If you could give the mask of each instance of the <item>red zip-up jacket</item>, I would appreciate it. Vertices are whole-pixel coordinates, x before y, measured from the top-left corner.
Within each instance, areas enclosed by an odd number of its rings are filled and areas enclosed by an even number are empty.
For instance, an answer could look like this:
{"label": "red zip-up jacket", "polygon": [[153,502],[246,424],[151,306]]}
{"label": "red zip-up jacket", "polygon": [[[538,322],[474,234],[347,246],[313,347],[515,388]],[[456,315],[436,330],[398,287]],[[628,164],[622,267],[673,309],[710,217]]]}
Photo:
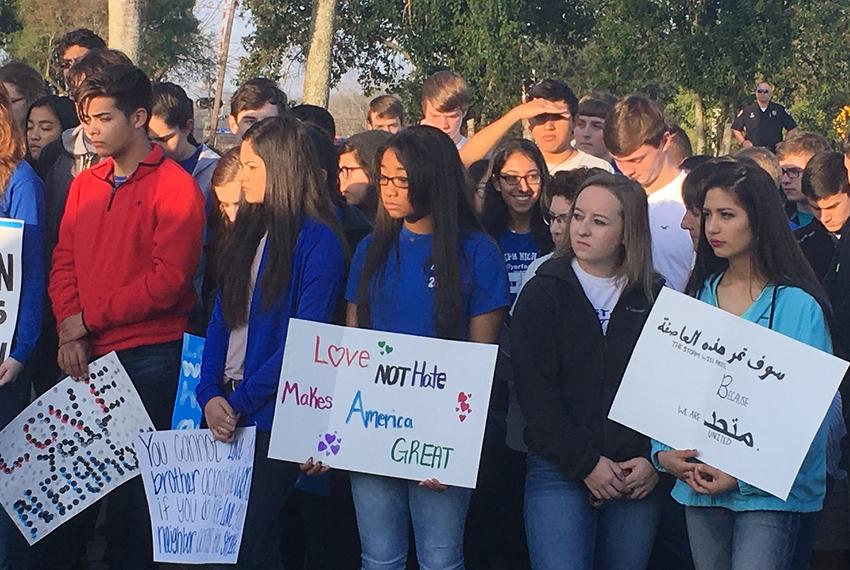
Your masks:
{"label": "red zip-up jacket", "polygon": [[192,282],[199,263],[205,217],[203,196],[194,179],[175,162],[166,158],[159,146],[153,145],[151,151],[122,185],[116,188],[113,182],[113,160],[108,159],[79,174],[71,185],[54,252],[49,284],[49,294],[57,324],[81,310],[95,357],[114,351],[178,340],[188,327],[188,315],[196,300]]}

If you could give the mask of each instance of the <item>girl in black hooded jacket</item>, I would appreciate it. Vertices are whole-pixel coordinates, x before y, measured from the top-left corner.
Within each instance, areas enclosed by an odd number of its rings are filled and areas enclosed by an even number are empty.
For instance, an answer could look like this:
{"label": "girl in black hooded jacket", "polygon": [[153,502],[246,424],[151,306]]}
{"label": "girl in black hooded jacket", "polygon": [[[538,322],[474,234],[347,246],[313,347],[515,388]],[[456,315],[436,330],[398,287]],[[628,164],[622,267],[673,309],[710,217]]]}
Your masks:
{"label": "girl in black hooded jacket", "polygon": [[523,290],[516,305],[512,325],[512,354],[518,400],[528,424],[525,435],[529,450],[525,490],[525,519],[532,564],[535,569],[644,568],[651,552],[658,516],[657,474],[649,459],[650,439],[606,418],[630,357],[663,280],[653,272],[646,195],[637,183],[605,173],[588,179],[577,195],[570,222],[570,241],[565,250],[543,265]]}

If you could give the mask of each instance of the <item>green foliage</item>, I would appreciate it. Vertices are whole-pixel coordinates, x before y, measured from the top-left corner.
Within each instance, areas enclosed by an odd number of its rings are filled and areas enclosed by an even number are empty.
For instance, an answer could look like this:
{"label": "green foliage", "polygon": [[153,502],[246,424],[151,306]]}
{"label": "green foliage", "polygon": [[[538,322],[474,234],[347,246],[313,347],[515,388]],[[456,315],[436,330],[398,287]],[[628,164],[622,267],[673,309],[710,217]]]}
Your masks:
{"label": "green foliage", "polygon": [[[168,73],[180,77],[206,75],[213,67],[209,42],[200,31],[198,21],[192,13],[195,0],[146,0],[142,5],[141,58],[140,66],[154,79],[163,79]],[[54,49],[61,36],[69,30],[82,27],[90,28],[106,39],[108,26],[106,0],[74,0],[74,10],[69,10],[65,0],[15,0],[15,12],[20,28],[8,36],[6,47],[14,57],[25,61],[40,71],[57,85],[61,84],[60,75],[54,64]],[[0,0],[0,16],[10,0]]]}
{"label": "green foliage", "polygon": [[[537,76],[562,76],[566,71],[565,61],[585,39],[591,17],[582,2],[566,3],[549,1],[532,3],[519,0],[340,0],[338,4],[332,78],[335,83],[347,70],[358,69],[360,84],[368,93],[385,88],[401,95],[409,112],[418,109],[419,87],[423,79],[438,70],[453,69],[462,74],[470,84],[473,98],[471,115],[480,117],[484,112],[491,118],[519,101],[523,85]],[[241,79],[258,75],[280,78],[286,58],[303,61],[309,33],[310,1],[246,0],[257,31],[244,40],[250,54],[241,71]]]}
{"label": "green foliage", "polygon": [[16,0],[0,0],[0,49],[4,49],[9,41],[9,35],[20,29],[20,23],[17,17],[16,10]]}

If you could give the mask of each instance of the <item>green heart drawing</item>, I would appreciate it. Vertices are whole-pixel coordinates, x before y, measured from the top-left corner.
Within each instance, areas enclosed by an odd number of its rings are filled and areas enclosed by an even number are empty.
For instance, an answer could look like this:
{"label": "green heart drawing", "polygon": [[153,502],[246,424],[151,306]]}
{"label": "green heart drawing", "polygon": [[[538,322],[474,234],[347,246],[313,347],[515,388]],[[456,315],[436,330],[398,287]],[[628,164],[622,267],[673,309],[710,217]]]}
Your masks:
{"label": "green heart drawing", "polygon": [[388,354],[392,352],[394,347],[387,345],[385,349]]}
{"label": "green heart drawing", "polygon": [[379,348],[383,348],[385,345],[386,344],[385,341],[379,341],[377,344]]}
{"label": "green heart drawing", "polygon": [[393,347],[384,341],[378,341],[377,345],[381,350],[380,354],[383,355],[391,353],[393,351]]}

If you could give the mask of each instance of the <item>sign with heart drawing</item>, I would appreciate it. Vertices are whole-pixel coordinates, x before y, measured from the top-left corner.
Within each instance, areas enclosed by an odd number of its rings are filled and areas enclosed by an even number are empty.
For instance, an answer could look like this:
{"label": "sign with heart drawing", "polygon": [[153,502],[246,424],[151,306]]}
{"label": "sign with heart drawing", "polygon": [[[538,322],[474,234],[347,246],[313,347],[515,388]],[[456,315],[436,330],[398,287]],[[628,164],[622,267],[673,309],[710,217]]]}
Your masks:
{"label": "sign with heart drawing", "polygon": [[475,487],[497,351],[497,346],[429,338],[344,327],[292,319],[289,325],[268,457],[301,463],[311,457],[335,468],[415,480],[436,479],[445,484],[471,488]]}

